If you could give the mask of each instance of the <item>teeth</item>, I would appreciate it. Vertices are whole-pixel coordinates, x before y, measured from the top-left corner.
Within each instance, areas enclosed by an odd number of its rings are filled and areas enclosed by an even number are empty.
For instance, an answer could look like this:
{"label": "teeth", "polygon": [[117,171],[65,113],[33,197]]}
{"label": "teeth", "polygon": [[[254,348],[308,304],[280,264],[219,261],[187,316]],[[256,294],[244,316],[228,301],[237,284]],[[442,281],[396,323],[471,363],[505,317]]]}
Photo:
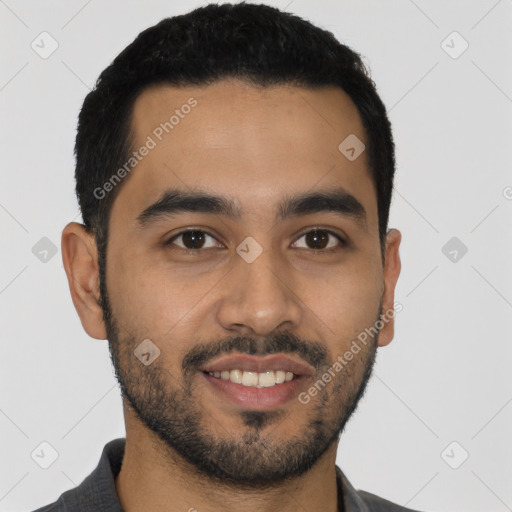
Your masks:
{"label": "teeth", "polygon": [[242,375],[242,385],[247,386],[257,386],[258,384],[258,373],[252,372],[248,372],[244,371]]}
{"label": "teeth", "polygon": [[230,371],[226,370],[223,371],[209,372],[209,375],[228,381],[246,386],[260,388],[269,387],[291,381],[294,377],[293,373],[279,370],[277,371],[268,371],[260,373],[245,371],[235,369]]}
{"label": "teeth", "polygon": [[283,383],[285,380],[285,376],[286,372],[282,371],[276,371],[275,374],[275,380],[277,384]]}
{"label": "teeth", "polygon": [[267,371],[269,372],[260,373],[259,376],[258,384],[263,387],[270,387],[275,385],[276,383],[275,375],[274,371]]}
{"label": "teeth", "polygon": [[224,378],[226,379],[223,380],[230,380],[231,382],[241,384],[242,382],[242,373],[244,373],[239,370],[234,369],[236,370],[231,370],[231,372],[229,374],[229,379]]}

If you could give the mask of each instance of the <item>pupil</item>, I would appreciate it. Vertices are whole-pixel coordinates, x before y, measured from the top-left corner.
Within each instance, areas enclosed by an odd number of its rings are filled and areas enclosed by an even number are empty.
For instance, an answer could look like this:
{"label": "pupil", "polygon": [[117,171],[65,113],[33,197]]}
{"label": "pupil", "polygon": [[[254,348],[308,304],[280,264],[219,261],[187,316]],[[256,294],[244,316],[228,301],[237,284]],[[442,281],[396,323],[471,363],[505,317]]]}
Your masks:
{"label": "pupil", "polygon": [[[307,239],[307,242],[312,242],[313,245],[316,246],[320,243],[321,247],[314,247],[316,248],[323,249],[327,244],[327,238],[326,234],[322,231],[314,230],[316,231],[312,231],[306,235]],[[323,235],[321,234],[324,233]]]}
{"label": "pupil", "polygon": [[204,241],[204,236],[202,232],[198,231],[190,231],[183,234],[183,241],[185,245],[189,248],[201,248],[202,244]]}

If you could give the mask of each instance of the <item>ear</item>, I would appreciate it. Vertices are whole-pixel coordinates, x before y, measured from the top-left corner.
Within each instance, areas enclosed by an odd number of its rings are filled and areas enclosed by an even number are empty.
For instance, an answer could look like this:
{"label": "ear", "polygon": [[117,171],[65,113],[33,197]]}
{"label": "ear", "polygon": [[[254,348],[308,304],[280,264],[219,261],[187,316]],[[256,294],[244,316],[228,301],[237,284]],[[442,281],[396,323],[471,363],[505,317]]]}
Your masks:
{"label": "ear", "polygon": [[[401,233],[396,229],[392,229],[387,232],[386,241],[384,272],[384,291],[382,301],[382,309],[381,314],[385,318],[382,318],[384,325],[379,332],[378,346],[386,346],[391,342],[394,336],[394,296],[395,288],[401,269],[401,263],[399,253],[399,247],[401,240]],[[389,313],[393,310],[392,318]]]}
{"label": "ear", "polygon": [[103,319],[103,312],[99,302],[100,297],[98,265],[97,260],[97,248],[94,235],[89,233],[82,224],[71,222],[63,229],[61,240],[61,248],[63,263],[66,273],[74,306],[80,318],[84,330],[92,337],[96,339],[106,339],[107,335]]}

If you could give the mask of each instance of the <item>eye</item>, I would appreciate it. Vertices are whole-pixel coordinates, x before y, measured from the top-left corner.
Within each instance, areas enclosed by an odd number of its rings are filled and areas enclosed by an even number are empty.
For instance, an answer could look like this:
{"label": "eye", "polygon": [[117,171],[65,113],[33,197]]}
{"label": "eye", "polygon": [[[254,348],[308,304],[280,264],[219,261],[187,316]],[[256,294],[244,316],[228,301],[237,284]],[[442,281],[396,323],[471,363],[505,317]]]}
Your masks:
{"label": "eye", "polygon": [[[195,251],[216,246],[215,243],[210,245],[205,245],[205,241],[209,238],[213,240],[217,240],[213,236],[204,231],[195,229],[181,232],[175,235],[168,240],[165,244],[167,246],[171,245],[175,245],[182,249],[190,251]],[[181,243],[176,243],[175,241],[181,239]]]}
{"label": "eye", "polygon": [[[191,229],[181,232],[170,238],[164,245],[167,246],[176,246],[171,249],[177,248],[191,252],[197,252],[203,249],[218,247],[220,243],[215,244],[216,238],[203,230],[195,229]],[[346,241],[335,233],[329,230],[318,228],[303,233],[298,240],[304,238],[306,245],[298,248],[311,249],[317,252],[332,252],[336,247],[340,247],[346,246]],[[212,241],[209,245],[207,244],[208,238]],[[297,248],[297,241],[293,245]]]}
{"label": "eye", "polygon": [[[300,248],[312,249],[318,252],[330,252],[337,246],[345,247],[346,241],[342,239],[339,235],[329,230],[318,228],[314,229],[304,233],[298,239],[305,238],[306,247],[298,247]],[[329,237],[334,243],[329,244]],[[296,241],[294,245],[298,244]]]}

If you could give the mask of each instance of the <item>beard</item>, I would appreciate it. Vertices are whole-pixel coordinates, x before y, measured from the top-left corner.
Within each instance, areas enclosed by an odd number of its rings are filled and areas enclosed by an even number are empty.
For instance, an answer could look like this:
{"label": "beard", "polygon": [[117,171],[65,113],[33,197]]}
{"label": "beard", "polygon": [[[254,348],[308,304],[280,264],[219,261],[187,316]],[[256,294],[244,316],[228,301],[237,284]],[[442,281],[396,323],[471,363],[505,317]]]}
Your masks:
{"label": "beard", "polygon": [[[285,409],[262,411],[239,410],[237,414],[243,427],[231,432],[200,406],[194,387],[202,364],[221,354],[236,353],[259,355],[284,352],[298,355],[317,370],[310,384],[316,383],[331,368],[334,361],[323,345],[302,339],[290,332],[281,332],[264,339],[238,336],[204,344],[197,344],[186,353],[181,363],[181,374],[174,375],[161,363],[164,358],[158,358],[146,367],[134,355],[134,350],[143,339],[128,333],[122,337],[119,323],[113,315],[105,287],[101,299],[109,346],[110,355],[124,404],[130,406],[142,424],[159,438],[169,461],[180,459],[185,462],[184,467],[193,474],[225,486],[250,489],[262,489],[275,487],[310,470],[325,452],[337,441],[364,393],[375,363],[378,339],[378,332],[370,341],[307,405],[303,405],[303,414],[293,425],[301,425],[299,432],[285,438],[276,435],[275,431],[287,413]],[[375,322],[380,318],[381,302]]]}

